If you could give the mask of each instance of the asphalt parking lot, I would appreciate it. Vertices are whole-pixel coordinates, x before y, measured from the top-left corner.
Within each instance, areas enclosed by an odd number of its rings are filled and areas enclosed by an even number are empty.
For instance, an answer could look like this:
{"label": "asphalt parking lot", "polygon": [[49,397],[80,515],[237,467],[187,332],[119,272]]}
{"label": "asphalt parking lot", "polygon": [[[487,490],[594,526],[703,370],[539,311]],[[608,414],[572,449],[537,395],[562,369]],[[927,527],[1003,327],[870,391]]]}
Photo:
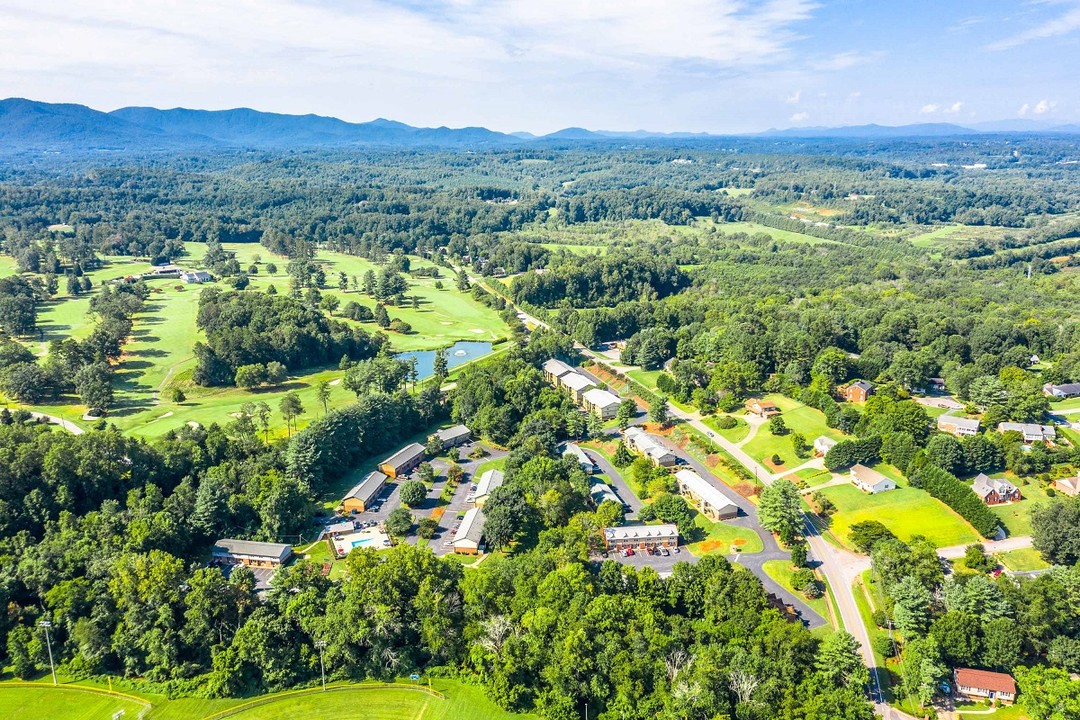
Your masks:
{"label": "asphalt parking lot", "polygon": [[680,546],[679,553],[672,549],[669,556],[648,554],[647,552],[635,549],[634,555],[628,557],[619,552],[610,552],[608,557],[620,563],[636,568],[650,567],[663,577],[669,576],[677,562],[696,562],[696,557]]}

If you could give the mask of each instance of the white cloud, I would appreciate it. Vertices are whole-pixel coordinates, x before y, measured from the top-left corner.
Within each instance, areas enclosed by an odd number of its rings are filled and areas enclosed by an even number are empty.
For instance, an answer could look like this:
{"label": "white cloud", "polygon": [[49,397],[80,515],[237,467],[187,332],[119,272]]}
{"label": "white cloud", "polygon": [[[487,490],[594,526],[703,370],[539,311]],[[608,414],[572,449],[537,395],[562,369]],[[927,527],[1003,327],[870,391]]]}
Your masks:
{"label": "white cloud", "polygon": [[805,112],[797,112],[790,117],[790,121],[796,123],[806,122],[809,118],[809,113]]}
{"label": "white cloud", "polygon": [[1057,103],[1054,101],[1049,101],[1044,99],[1039,101],[1034,107],[1032,111],[1035,115],[1043,115],[1049,113],[1055,108]]}
{"label": "white cloud", "polygon": [[988,49],[998,51],[1014,48],[1033,41],[1044,40],[1069,34],[1080,29],[1080,2],[1076,0],[1048,0],[1041,4],[1064,5],[1067,9],[1063,13],[1032,28],[1007,38],[1002,39],[988,45]]}
{"label": "white cloud", "polygon": [[939,110],[940,106],[937,104],[930,103],[923,106],[920,110],[920,114],[931,114],[936,112]]}
{"label": "white cloud", "polygon": [[801,90],[797,90],[796,92],[791,95],[787,97],[786,102],[790,104],[799,104],[801,97]]}
{"label": "white cloud", "polygon": [[684,0],[674,3],[663,0],[433,0],[397,4],[381,0],[338,3],[327,0],[53,0],[0,0],[0,85],[9,93],[44,99],[86,102],[105,108],[137,103],[164,106],[230,107],[242,104],[278,111],[314,111],[359,120],[387,114],[412,123],[485,123],[512,129],[524,118],[532,123],[609,122],[612,117],[660,117],[667,100],[714,82],[791,66],[798,25],[811,17],[817,0]]}
{"label": "white cloud", "polygon": [[1027,115],[1030,109],[1030,105],[1028,103],[1024,103],[1017,111],[1020,116],[1024,116]]}
{"label": "white cloud", "polygon": [[963,103],[959,101],[955,102],[943,111],[947,114],[959,114],[963,106]]}

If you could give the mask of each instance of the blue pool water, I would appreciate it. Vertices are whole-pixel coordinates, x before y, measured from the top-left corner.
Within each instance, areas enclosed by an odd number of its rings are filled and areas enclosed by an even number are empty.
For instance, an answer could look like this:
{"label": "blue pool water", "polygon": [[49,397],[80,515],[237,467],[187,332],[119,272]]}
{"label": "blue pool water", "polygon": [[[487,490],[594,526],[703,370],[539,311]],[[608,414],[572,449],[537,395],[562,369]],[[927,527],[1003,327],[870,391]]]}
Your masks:
{"label": "blue pool water", "polygon": [[363,538],[354,541],[350,544],[352,548],[367,546],[372,545],[376,545],[377,541],[373,538]]}
{"label": "blue pool water", "polygon": [[[447,349],[448,368],[450,369],[485,355],[491,352],[493,345],[489,342],[459,341]],[[395,357],[407,361],[411,358],[416,357],[418,378],[424,379],[434,374],[435,350],[427,351],[413,351],[397,353]]]}

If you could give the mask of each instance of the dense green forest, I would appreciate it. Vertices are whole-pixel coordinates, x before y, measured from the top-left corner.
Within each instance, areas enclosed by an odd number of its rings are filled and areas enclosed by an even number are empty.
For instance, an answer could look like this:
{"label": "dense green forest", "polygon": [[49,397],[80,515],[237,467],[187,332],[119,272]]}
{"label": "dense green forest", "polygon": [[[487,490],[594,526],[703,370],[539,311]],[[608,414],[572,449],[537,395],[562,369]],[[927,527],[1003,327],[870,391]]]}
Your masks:
{"label": "dense green forest", "polygon": [[[0,279],[0,392],[17,408],[76,396],[98,424],[80,436],[36,424],[24,409],[0,411],[0,650],[17,677],[36,677],[49,661],[35,623],[52,619],[57,660],[74,677],[114,676],[171,694],[239,695],[311,684],[319,678],[319,641],[333,677],[390,679],[421,670],[477,681],[500,706],[558,720],[580,717],[585,704],[599,718],[870,718],[866,671],[847,633],[814,634],[768,608],[760,580],[716,555],[676,567],[670,577],[593,559],[620,512],[591,502],[588,476],[556,450],[561,441],[596,438],[603,429],[545,383],[540,363],[617,340],[624,364],[659,373],[653,405],[664,395],[705,417],[740,409],[746,399],[771,392],[812,409],[843,438],[821,460],[827,471],[883,462],[989,539],[1003,521],[970,491],[975,473],[1006,473],[1041,487],[1080,466],[1077,444],[1029,442],[999,422],[1058,423],[1043,383],[1080,382],[1080,179],[1069,138],[987,136],[976,140],[814,141],[747,139],[445,151],[220,152],[182,156],[41,157],[0,167],[0,243],[7,276]],[[1036,578],[989,577],[973,553],[963,573],[946,577],[930,544],[864,523],[849,539],[871,559],[885,605],[874,621],[900,630],[904,642],[877,651],[921,670],[904,678],[902,693],[929,703],[952,665],[1026,671],[1034,688],[1041,666],[1080,673],[1077,502],[1057,500],[1031,516],[1036,549],[1056,568]],[[488,499],[486,537],[498,554],[472,569],[407,544],[386,552],[353,550],[341,582],[303,560],[281,571],[263,602],[249,573],[204,567],[210,544],[222,535],[292,543],[304,534],[345,475],[449,419],[506,450],[506,482]],[[270,439],[267,403],[145,442],[108,425],[117,367],[152,290],[136,277],[94,287],[88,273],[121,255],[182,264],[198,244],[202,266],[228,284],[199,290],[192,382],[201,387],[276,385],[303,371],[337,366],[357,402],[329,410],[288,438]],[[419,273],[498,313],[511,332],[496,356],[460,371],[450,391],[419,380],[389,354],[411,328],[387,311],[410,303],[408,278]],[[962,439],[937,431],[921,395],[939,380],[980,430]],[[87,331],[47,343],[38,322],[40,312],[86,298]],[[647,516],[670,518],[693,535],[690,510],[662,471]],[[286,270],[288,286],[248,287],[269,263],[242,265],[221,243],[248,243]],[[361,278],[325,273],[320,249],[370,259],[374,269]],[[860,378],[876,386],[866,403],[845,402],[841,389]],[[526,336],[512,303],[551,325]],[[361,287],[373,309],[321,291]],[[826,526],[834,509],[816,493],[809,500]],[[799,510],[792,528],[770,528],[789,541],[802,532]],[[814,438],[794,437],[801,458]]]}

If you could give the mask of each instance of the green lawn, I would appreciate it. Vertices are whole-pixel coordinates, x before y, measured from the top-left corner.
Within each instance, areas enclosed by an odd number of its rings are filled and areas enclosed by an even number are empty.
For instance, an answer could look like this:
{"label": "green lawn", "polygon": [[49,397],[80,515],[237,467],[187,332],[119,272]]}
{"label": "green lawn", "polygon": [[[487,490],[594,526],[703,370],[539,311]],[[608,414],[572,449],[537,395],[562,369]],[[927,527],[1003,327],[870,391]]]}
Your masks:
{"label": "green lawn", "polygon": [[1050,408],[1051,412],[1067,410],[1080,410],[1080,396],[1051,402]]}
{"label": "green lawn", "polygon": [[706,425],[730,442],[737,443],[745,439],[749,433],[750,427],[742,417],[730,416],[736,420],[736,424],[733,428],[724,429],[720,428],[717,423],[717,418],[712,417],[703,419]]}
{"label": "green lawn", "polygon": [[713,553],[726,555],[736,551],[743,553],[757,553],[763,551],[763,543],[756,533],[749,529],[720,522],[714,522],[697,512],[694,521],[696,526],[703,529],[706,533],[705,539],[687,546],[687,550],[696,556],[700,556]]}
{"label": "green lawn", "polygon": [[50,684],[42,684],[31,687],[24,684],[0,683],[0,717],[16,720],[93,720],[110,717],[122,709],[126,717],[135,718],[145,705],[134,700],[92,691],[74,686],[64,686],[54,687]]}
{"label": "green lawn", "polygon": [[795,475],[809,487],[815,487],[826,483],[833,479],[832,473],[827,470],[823,470],[814,468],[805,468],[796,472]]}
{"label": "green lawn", "polygon": [[869,520],[880,521],[902,540],[907,541],[915,535],[923,535],[939,547],[979,542],[979,536],[959,515],[924,491],[904,486],[893,490],[873,495],[866,494],[851,485],[829,487],[820,491],[836,505],[838,511],[831,516],[831,531],[843,543],[847,544],[851,526],[860,521]]}
{"label": "green lawn", "polygon": [[1029,716],[1017,705],[1007,706],[999,706],[991,712],[988,703],[984,702],[976,703],[966,702],[957,704],[957,720],[1028,720]]}
{"label": "green lawn", "polygon": [[548,243],[538,243],[543,247],[551,251],[556,252],[563,250],[571,254],[582,256],[595,255],[605,255],[608,249],[605,245],[589,245],[546,242]]}
{"label": "green lawn", "polygon": [[845,435],[839,431],[828,427],[823,413],[785,397],[777,395],[771,395],[766,398],[772,401],[782,410],[781,415],[788,430],[785,435],[773,435],[767,425],[760,428],[752,439],[743,446],[743,450],[759,461],[764,463],[775,454],[779,456],[783,462],[776,470],[792,469],[810,458],[799,458],[795,453],[791,439],[793,433],[803,434],[806,443],[811,446],[816,438],[823,435],[839,440],[845,439]]}
{"label": "green lawn", "polygon": [[762,568],[768,576],[797,597],[805,602],[817,613],[828,621],[830,617],[828,603],[824,596],[814,599],[807,598],[800,590],[796,590],[791,583],[795,571],[789,560],[771,560],[764,562]]}
{"label": "green lawn", "polygon": [[776,229],[765,225],[751,222],[723,222],[715,225],[718,231],[726,234],[743,233],[751,235],[762,233],[771,236],[774,240],[806,244],[834,243],[835,241],[828,240],[792,231]]}
{"label": "green lawn", "polygon": [[630,378],[636,381],[650,390],[656,392],[656,379],[665,372],[663,370],[645,371],[647,370],[637,369],[626,373]]}
{"label": "green lawn", "polygon": [[1042,557],[1038,551],[1033,548],[1022,548],[1019,549],[995,554],[995,558],[1010,570],[1017,572],[1022,572],[1046,569],[1050,566]]}

